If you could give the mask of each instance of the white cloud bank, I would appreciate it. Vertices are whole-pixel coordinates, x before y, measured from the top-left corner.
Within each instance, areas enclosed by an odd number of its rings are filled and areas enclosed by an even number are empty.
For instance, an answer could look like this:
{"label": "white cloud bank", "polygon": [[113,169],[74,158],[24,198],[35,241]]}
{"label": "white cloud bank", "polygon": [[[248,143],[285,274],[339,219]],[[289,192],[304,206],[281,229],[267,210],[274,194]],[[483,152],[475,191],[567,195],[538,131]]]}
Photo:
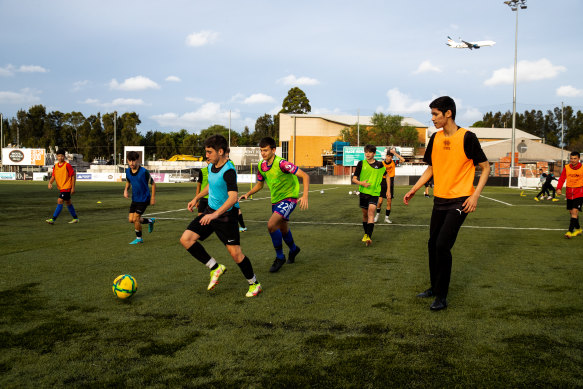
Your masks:
{"label": "white cloud bank", "polygon": [[5,104],[31,104],[36,103],[40,101],[39,95],[40,91],[28,88],[19,90],[19,92],[7,91],[0,91],[0,103]]}
{"label": "white cloud bank", "polygon": [[179,82],[183,81],[178,77],[173,75],[169,76],[165,79],[165,81],[170,82]]}
{"label": "white cloud bank", "polygon": [[16,72],[25,73],[46,73],[49,71],[42,66],[36,65],[22,65],[18,68],[13,65],[9,64],[3,67],[0,67],[0,76],[13,76]]}
{"label": "white cloud bank", "polygon": [[428,60],[422,62],[419,66],[416,71],[412,72],[415,74],[425,73],[430,72],[441,72],[442,70],[433,64]]}
{"label": "white cloud bank", "polygon": [[[178,128],[190,128],[202,126],[211,123],[228,123],[229,117],[229,110],[222,110],[220,103],[208,102],[195,111],[186,113],[179,115],[175,113],[167,113],[151,116],[151,119],[157,122],[159,126]],[[231,120],[237,120],[241,117],[239,111],[231,111]]]}
{"label": "white cloud bank", "polygon": [[317,85],[320,83],[317,79],[308,77],[296,77],[295,75],[291,74],[289,75],[284,77],[278,80],[278,83],[280,83],[284,85],[302,86],[309,85]]}
{"label": "white cloud bank", "polygon": [[217,32],[206,30],[195,33],[189,34],[186,39],[186,45],[192,47],[199,47],[215,43],[218,39],[219,35]]}
{"label": "white cloud bank", "polygon": [[570,85],[565,85],[567,86],[562,86],[558,88],[557,87],[556,94],[557,96],[564,97],[578,97],[583,96],[583,91],[582,89],[578,89]]}
{"label": "white cloud bank", "polygon": [[117,98],[110,102],[102,102],[97,99],[88,98],[82,103],[86,104],[98,106],[103,107],[122,107],[139,106],[143,106],[147,104],[141,99],[125,98]]}
{"label": "white cloud bank", "polygon": [[248,97],[243,100],[243,104],[258,104],[271,103],[276,102],[274,98],[268,95],[261,93],[256,93]]}
{"label": "white cloud bank", "polygon": [[393,114],[403,115],[418,112],[429,112],[429,104],[434,99],[422,100],[416,100],[405,94],[400,92],[398,88],[392,88],[386,93],[389,100],[388,108],[380,107],[376,110],[382,111],[386,111]]}
{"label": "white cloud bank", "polygon": [[157,83],[146,77],[139,75],[141,76],[132,77],[125,80],[120,84],[116,79],[112,79],[112,80],[109,84],[110,89],[115,90],[133,91],[137,91],[149,89],[159,89],[160,87]]}
{"label": "white cloud bank", "polygon": [[[536,81],[555,78],[562,72],[566,71],[565,66],[553,65],[547,58],[543,58],[537,61],[526,61],[528,60],[519,61],[517,65],[517,72],[518,82],[525,82]],[[502,68],[494,71],[491,77],[484,82],[484,85],[492,86],[504,84],[513,84],[514,80],[514,67],[512,66],[507,68]]]}

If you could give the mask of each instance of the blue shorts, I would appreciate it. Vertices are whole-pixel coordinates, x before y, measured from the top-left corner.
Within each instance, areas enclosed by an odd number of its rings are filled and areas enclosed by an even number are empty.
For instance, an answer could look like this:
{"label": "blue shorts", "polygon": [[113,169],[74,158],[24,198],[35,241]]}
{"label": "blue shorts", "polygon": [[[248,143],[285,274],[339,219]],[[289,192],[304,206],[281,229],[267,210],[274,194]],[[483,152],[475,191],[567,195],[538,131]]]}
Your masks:
{"label": "blue shorts", "polygon": [[289,217],[297,205],[297,202],[287,199],[279,202],[275,204],[272,204],[272,212],[280,214],[283,218],[285,221],[289,220]]}

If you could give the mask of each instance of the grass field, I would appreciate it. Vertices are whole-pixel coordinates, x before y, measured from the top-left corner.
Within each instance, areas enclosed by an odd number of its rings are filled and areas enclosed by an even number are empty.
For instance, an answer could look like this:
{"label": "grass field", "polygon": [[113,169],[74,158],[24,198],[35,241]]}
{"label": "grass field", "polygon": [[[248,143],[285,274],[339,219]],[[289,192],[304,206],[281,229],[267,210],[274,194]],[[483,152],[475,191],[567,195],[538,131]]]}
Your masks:
{"label": "grass field", "polygon": [[[255,299],[246,299],[247,282],[215,236],[203,243],[209,252],[229,269],[215,290],[207,293],[209,271],[180,246],[178,239],[193,215],[184,209],[195,191],[192,184],[158,185],[157,202],[147,213],[159,218],[153,234],[144,233],[144,245],[129,246],[135,236],[126,216],[130,201],[123,198],[123,184],[79,183],[73,201],[82,222],[70,226],[66,207],[54,227],[45,223],[55,207],[57,192],[37,182],[0,182],[0,388],[68,386],[304,388],[308,387],[583,387],[583,300],[579,294],[583,280],[583,238],[563,239],[569,219],[564,202],[533,202],[534,191],[522,198],[516,189],[486,187],[476,213],[469,215],[456,243],[448,309],[435,313],[428,309],[430,301],[414,297],[428,286],[426,247],[431,201],[418,194],[407,208],[400,200],[408,188],[398,187],[391,217],[394,225],[376,224],[371,248],[365,248],[357,196],[348,196],[349,187],[313,185],[308,211],[295,210],[291,226],[296,242],[303,249],[293,265],[286,265],[276,274],[267,272],[275,255],[265,226],[270,212],[267,190],[241,205],[249,231],[242,234],[242,250],[251,260],[265,292]],[[126,273],[134,275],[140,284],[137,294],[128,301],[116,299],[110,287],[115,276]]]}

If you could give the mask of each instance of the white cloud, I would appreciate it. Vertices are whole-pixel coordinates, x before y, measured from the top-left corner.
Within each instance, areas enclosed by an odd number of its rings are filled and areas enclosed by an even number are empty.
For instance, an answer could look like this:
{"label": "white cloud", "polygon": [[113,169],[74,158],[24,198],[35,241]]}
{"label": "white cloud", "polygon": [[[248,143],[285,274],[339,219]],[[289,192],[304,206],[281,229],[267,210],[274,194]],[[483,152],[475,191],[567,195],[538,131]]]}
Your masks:
{"label": "white cloud", "polygon": [[340,109],[341,108],[335,108],[333,109],[314,107],[311,112],[312,114],[321,115],[354,115],[354,113],[347,113]]}
{"label": "white cloud", "polygon": [[83,89],[90,83],[89,80],[81,80],[83,81],[78,81],[73,83],[73,86],[72,91],[78,91]]}
{"label": "white cloud", "polygon": [[[179,128],[185,128],[218,123],[228,123],[229,117],[229,110],[222,110],[220,103],[208,102],[195,111],[186,113],[179,115],[175,113],[166,113],[152,116],[151,119],[157,122],[161,126]],[[237,111],[231,111],[231,119],[236,120],[240,119],[240,113]]]}
{"label": "white cloud", "polygon": [[582,89],[578,89],[570,85],[565,85],[567,86],[562,86],[558,88],[557,87],[556,94],[557,96],[564,97],[576,97],[583,96],[583,91]]}
{"label": "white cloud", "polygon": [[172,76],[168,76],[165,80],[165,81],[172,82],[180,82],[182,81],[179,77],[171,75]]}
{"label": "white cloud", "polygon": [[198,47],[206,45],[215,43],[218,39],[219,34],[217,32],[206,30],[203,31],[187,35],[186,42],[187,45],[193,47]]}
{"label": "white cloud", "polygon": [[142,76],[135,76],[137,77],[132,77],[125,80],[120,84],[116,79],[112,79],[112,80],[109,84],[110,89],[118,90],[133,91],[143,90],[150,89],[159,89],[160,87],[157,83],[146,77]]}
{"label": "white cloud", "polygon": [[36,103],[40,101],[40,99],[37,95],[41,92],[39,91],[28,88],[24,88],[18,92],[6,91],[0,91],[0,103],[9,104],[27,104]]}
{"label": "white cloud", "polygon": [[260,93],[256,93],[248,97],[243,100],[243,104],[258,104],[271,103],[276,102],[274,98],[268,95]]}
{"label": "white cloud", "polygon": [[[389,104],[386,109],[390,113],[401,115],[408,114],[415,112],[429,112],[429,105],[432,99],[424,100],[415,100],[403,93],[398,90],[398,88],[392,88],[387,92],[387,96],[389,99]],[[379,107],[379,110],[385,110],[383,107]]]}
{"label": "white cloud", "polygon": [[432,64],[429,60],[427,60],[422,62],[419,66],[416,71],[412,72],[415,74],[430,72],[441,72],[441,69]]}
{"label": "white cloud", "polygon": [[[517,65],[517,70],[518,82],[524,82],[537,81],[545,79],[551,79],[557,77],[560,72],[566,71],[565,66],[554,65],[548,60],[545,57],[537,61],[526,61],[528,60],[519,61]],[[502,68],[494,71],[491,77],[484,82],[484,85],[495,86],[493,85],[508,84],[513,84],[514,80],[514,67],[513,66],[506,68]]]}
{"label": "white cloud", "polygon": [[204,100],[203,98],[195,97],[185,97],[185,100],[189,102],[195,103],[196,104],[200,104],[204,102]]}
{"label": "white cloud", "polygon": [[110,102],[102,102],[97,99],[88,98],[82,103],[103,107],[122,107],[137,106],[141,106],[146,105],[142,99],[122,98],[117,98]]}
{"label": "white cloud", "polygon": [[456,122],[462,123],[466,123],[470,125],[476,122],[483,119],[483,113],[478,110],[477,108],[469,107],[467,108],[466,108],[464,112],[460,112],[456,113]]}
{"label": "white cloud", "polygon": [[28,73],[45,73],[49,71],[41,66],[35,65],[21,65],[17,71],[19,72]]}
{"label": "white cloud", "polygon": [[101,102],[97,99],[87,98],[87,99],[82,102],[82,103],[86,104],[95,105],[99,105],[100,103]]}
{"label": "white cloud", "polygon": [[317,79],[308,77],[299,77],[299,78],[292,74],[289,75],[284,77],[278,80],[277,82],[286,85],[293,85],[297,86],[308,85],[317,85],[320,83]]}

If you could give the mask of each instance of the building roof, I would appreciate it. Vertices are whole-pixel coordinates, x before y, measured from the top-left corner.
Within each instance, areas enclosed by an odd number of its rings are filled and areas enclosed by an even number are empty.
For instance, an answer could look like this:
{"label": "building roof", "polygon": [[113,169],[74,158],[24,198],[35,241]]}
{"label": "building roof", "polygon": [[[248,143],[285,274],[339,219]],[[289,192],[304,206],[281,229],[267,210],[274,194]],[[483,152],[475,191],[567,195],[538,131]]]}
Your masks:
{"label": "building roof", "polygon": [[[364,125],[372,126],[372,121],[371,123],[372,116],[341,115],[330,115],[326,114],[322,115],[314,114],[284,114],[292,117],[315,118],[320,118],[329,121],[338,123],[343,125],[350,126],[354,125],[358,122],[359,124]],[[401,124],[416,127],[426,128],[428,126],[413,118],[407,117],[403,117]]]}
{"label": "building roof", "polygon": [[[562,160],[568,160],[569,156],[569,151],[560,149],[560,148],[546,144],[530,139],[516,137],[515,142],[516,151],[520,150],[519,147],[523,142],[526,147],[526,151],[518,153],[518,162],[542,161],[551,162],[558,162]],[[482,149],[490,162],[495,162],[500,160],[500,158],[510,155],[511,143],[511,139],[487,142],[481,142]]]}
{"label": "building roof", "polygon": [[[467,127],[467,129],[475,133],[479,140],[492,139],[504,140],[505,139],[511,139],[512,135],[512,128],[501,128]],[[541,138],[516,128],[515,134],[515,138],[521,138],[541,141],[543,139]],[[428,127],[428,136],[429,136],[438,130],[434,126]]]}

